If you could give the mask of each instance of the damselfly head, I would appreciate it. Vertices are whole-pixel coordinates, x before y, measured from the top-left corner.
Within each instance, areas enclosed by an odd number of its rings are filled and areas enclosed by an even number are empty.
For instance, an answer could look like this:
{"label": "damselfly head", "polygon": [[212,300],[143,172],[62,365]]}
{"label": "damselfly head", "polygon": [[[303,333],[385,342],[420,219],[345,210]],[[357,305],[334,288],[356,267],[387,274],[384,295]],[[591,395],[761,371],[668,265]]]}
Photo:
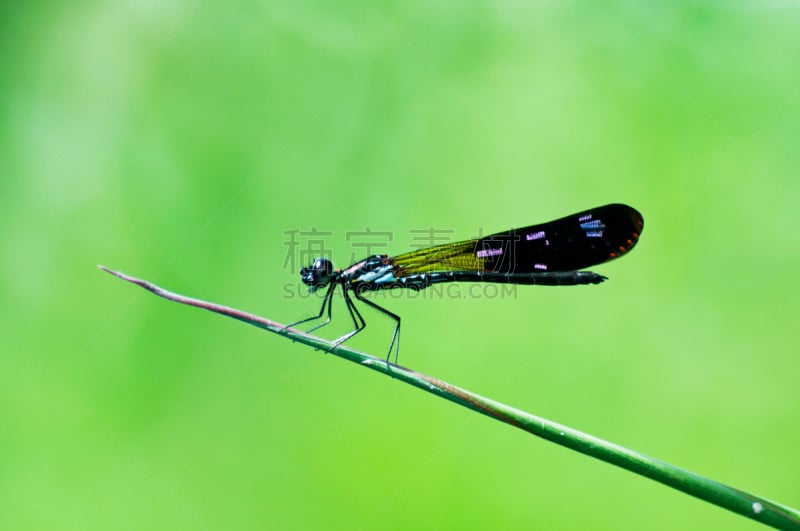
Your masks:
{"label": "damselfly head", "polygon": [[321,257],[316,259],[310,267],[303,267],[300,271],[302,282],[310,287],[310,291],[313,292],[319,288],[324,287],[330,283],[333,275],[333,265],[331,261]]}

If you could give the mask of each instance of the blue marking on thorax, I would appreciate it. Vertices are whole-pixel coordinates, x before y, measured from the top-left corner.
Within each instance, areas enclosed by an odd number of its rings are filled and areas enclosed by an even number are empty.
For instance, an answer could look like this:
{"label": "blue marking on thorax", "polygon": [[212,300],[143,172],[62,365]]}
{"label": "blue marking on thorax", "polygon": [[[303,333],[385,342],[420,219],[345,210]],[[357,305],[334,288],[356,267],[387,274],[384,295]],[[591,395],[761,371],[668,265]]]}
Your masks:
{"label": "blue marking on thorax", "polygon": [[369,282],[380,283],[392,282],[396,279],[393,274],[393,266],[389,265],[378,267],[370,271],[364,273],[355,279],[356,282],[360,282],[371,283]]}
{"label": "blue marking on thorax", "polygon": [[393,283],[397,280],[396,279],[394,275],[391,271],[373,281],[376,283]]}

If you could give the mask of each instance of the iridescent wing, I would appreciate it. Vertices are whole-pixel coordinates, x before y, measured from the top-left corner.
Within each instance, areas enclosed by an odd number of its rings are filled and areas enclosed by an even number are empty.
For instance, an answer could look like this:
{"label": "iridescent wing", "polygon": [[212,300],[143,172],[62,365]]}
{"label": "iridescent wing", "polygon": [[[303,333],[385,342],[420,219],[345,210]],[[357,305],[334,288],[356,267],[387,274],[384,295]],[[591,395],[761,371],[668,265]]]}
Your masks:
{"label": "iridescent wing", "polygon": [[440,245],[403,254],[390,259],[394,267],[394,275],[399,278],[407,275],[448,271],[481,271],[497,273],[527,273],[551,271],[574,271],[602,263],[625,254],[635,246],[643,228],[643,219],[640,213],[625,204],[610,204],[545,223],[495,234],[478,239]]}

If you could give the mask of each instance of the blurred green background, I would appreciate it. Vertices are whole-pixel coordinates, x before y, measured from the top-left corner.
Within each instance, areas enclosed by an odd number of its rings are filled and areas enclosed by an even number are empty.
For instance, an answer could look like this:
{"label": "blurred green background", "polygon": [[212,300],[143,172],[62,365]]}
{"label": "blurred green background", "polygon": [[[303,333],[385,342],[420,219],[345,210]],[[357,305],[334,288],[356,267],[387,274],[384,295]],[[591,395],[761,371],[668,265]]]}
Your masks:
{"label": "blurred green background", "polygon": [[[0,529],[756,529],[757,524],[642,478],[548,443],[366,370],[226,318],[169,303],[97,271],[98,262],[169,288],[288,322],[316,313],[319,301],[300,289],[297,270],[307,258],[308,237],[291,249],[290,232],[319,230],[338,267],[363,254],[351,232],[390,231],[393,240],[374,252],[400,253],[413,248],[415,229],[449,229],[454,240],[536,223],[609,202],[629,202],[646,217],[642,239],[630,256],[594,269],[611,277],[604,285],[569,288],[520,287],[514,296],[439,297],[382,301],[404,318],[402,364],[787,505],[800,506],[800,418],[798,336],[800,58],[800,7],[789,2],[676,2],[667,7],[636,2],[368,2],[137,2],[4,5],[0,19],[0,227]],[[369,326],[350,346],[382,355],[392,323],[365,308]],[[323,335],[334,338],[348,326],[339,302],[336,322]]]}

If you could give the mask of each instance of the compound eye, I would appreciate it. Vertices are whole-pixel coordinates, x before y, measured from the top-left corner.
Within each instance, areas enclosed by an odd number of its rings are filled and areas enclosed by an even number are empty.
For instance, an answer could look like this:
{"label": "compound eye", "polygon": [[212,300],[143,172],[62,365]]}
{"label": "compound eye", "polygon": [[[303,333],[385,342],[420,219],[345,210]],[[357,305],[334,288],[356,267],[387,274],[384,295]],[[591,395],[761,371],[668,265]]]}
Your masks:
{"label": "compound eye", "polygon": [[330,260],[323,258],[317,258],[310,267],[303,267],[300,272],[302,282],[310,287],[312,292],[319,288],[329,284],[333,276],[333,265]]}
{"label": "compound eye", "polygon": [[326,279],[332,275],[333,271],[333,265],[331,261],[327,259],[323,258],[318,258],[312,266],[315,274],[315,278],[319,280]]}

